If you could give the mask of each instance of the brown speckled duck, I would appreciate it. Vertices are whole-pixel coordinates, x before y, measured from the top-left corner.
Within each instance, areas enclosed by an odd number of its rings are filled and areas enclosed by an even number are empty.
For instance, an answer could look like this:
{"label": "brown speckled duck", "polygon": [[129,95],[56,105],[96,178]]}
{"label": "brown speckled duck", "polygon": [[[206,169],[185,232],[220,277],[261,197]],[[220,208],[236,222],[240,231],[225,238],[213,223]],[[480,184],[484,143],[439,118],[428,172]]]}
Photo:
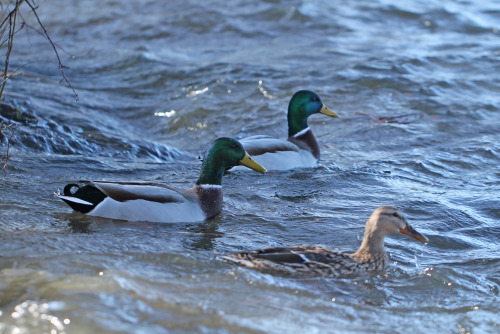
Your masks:
{"label": "brown speckled duck", "polygon": [[375,270],[382,270],[388,266],[388,257],[384,247],[384,239],[387,234],[394,233],[402,233],[427,244],[428,239],[412,228],[399,210],[391,206],[381,206],[374,211],[366,223],[364,237],[360,247],[354,254],[335,251],[321,246],[303,245],[288,247],[281,247],[238,253],[221,257],[226,261],[235,263],[242,266],[268,272],[314,276],[335,277],[360,273]]}

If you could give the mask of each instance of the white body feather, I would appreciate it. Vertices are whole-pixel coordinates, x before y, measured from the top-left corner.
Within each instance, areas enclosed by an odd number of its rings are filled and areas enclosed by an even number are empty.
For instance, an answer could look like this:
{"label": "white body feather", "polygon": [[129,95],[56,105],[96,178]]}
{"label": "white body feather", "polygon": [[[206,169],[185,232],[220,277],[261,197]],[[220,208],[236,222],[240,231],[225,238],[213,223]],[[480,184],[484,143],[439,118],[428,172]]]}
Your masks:
{"label": "white body feather", "polygon": [[143,200],[133,200],[122,202],[117,201],[107,197],[92,210],[87,215],[132,221],[145,221],[165,223],[186,222],[198,222],[206,219],[205,215],[198,203],[186,200],[180,203],[161,203]]}
{"label": "white body feather", "polygon": [[[316,167],[318,164],[317,160],[311,152],[300,148],[293,143],[287,140],[278,139],[266,136],[253,136],[240,140],[245,149],[252,157],[255,161],[263,166],[268,170],[285,170],[297,168],[301,168]],[[267,147],[271,152],[260,154],[255,153],[259,150],[265,150]],[[230,170],[246,170],[246,168],[242,168],[242,166],[236,166]]]}
{"label": "white body feather", "polygon": [[[300,152],[288,151],[283,151],[270,153],[266,153],[258,156],[252,156],[253,160],[265,167],[268,171],[275,170],[287,170],[297,168],[303,168],[314,167],[318,166],[317,160],[313,156],[310,152],[303,150],[298,151]],[[236,166],[231,169],[232,171],[247,170],[249,169],[241,166]]]}

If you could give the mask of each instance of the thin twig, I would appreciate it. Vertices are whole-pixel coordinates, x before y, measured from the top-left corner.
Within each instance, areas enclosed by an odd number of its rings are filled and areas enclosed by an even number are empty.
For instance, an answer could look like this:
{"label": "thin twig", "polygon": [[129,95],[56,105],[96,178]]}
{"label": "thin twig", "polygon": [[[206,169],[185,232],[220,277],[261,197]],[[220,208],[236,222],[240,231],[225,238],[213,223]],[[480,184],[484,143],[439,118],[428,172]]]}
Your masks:
{"label": "thin twig", "polygon": [[8,163],[9,158],[10,144],[13,136],[17,128],[17,124],[11,123],[0,130],[2,131],[14,125],[14,128],[13,128],[7,143],[7,147],[5,161],[3,165],[2,170],[4,170],[4,178],[6,175],[6,171]]}
{"label": "thin twig", "polygon": [[387,123],[406,124],[410,123],[410,121],[404,119],[412,116],[419,117],[422,116],[418,113],[414,113],[399,115],[386,117],[372,114],[364,112],[356,112],[356,114],[365,116],[372,120],[377,122],[381,124]]}
{"label": "thin twig", "polygon": [[[21,2],[17,0],[14,10],[10,12],[8,16],[9,18],[9,27],[8,46],[8,50],[6,56],[4,70],[4,76],[6,79],[2,82],[0,90],[0,104],[3,94],[5,88],[10,58],[10,55],[12,51],[14,34],[16,24],[18,9]],[[7,16],[2,23],[2,25],[7,21]],[[13,15],[13,20],[12,18]]]}
{"label": "thin twig", "polygon": [[35,7],[31,4],[29,0],[24,1],[26,2],[31,9],[34,14],[46,37],[49,41],[54,50],[59,63],[59,68],[61,72],[63,79],[68,85],[72,90],[75,96],[75,100],[78,101],[79,99],[78,95],[68,79],[65,74],[64,69],[66,66],[63,65],[56,47],[54,43],[48,33],[46,29],[42,23],[36,11]]}
{"label": "thin twig", "polygon": [[[68,51],[61,46],[61,45],[54,41],[54,45],[70,57],[74,59],[81,58],[88,56],[93,51],[95,47],[93,47],[87,50],[84,54],[78,55],[73,54]],[[40,35],[45,36],[44,32],[41,31],[35,27],[25,22],[22,23],[25,27],[30,29],[34,31]],[[21,12],[19,15],[24,19]]]}
{"label": "thin twig", "polygon": [[[17,34],[17,32],[18,32],[24,28],[25,24],[25,22],[22,22],[21,25],[22,26],[13,33],[13,34]],[[5,43],[9,41],[10,34],[9,37],[8,37],[0,43],[0,47],[2,47]],[[1,32],[0,36],[3,36],[4,33],[7,28],[6,26],[2,32]],[[20,12],[18,12],[18,15],[20,15]]]}
{"label": "thin twig", "polygon": [[4,79],[0,84],[0,85],[4,85],[5,82],[13,76],[18,75],[22,75],[22,73],[16,73],[27,64],[22,64],[24,65],[21,65],[12,72],[6,73],[0,76],[0,78],[3,77],[4,77]]}
{"label": "thin twig", "polygon": [[4,25],[7,20],[12,16],[14,12],[18,10],[19,6],[21,5],[24,0],[16,0],[16,5],[14,9],[6,16],[2,22],[1,24],[0,22],[0,27]]}
{"label": "thin twig", "polygon": [[[5,33],[7,29],[7,25],[5,24],[8,20],[10,22],[9,27],[10,28],[12,27],[12,16],[20,14],[19,12],[19,8],[21,4],[24,0],[16,0],[16,4],[13,10],[8,13],[0,24],[0,28],[3,27],[0,32],[0,39],[2,38]],[[2,46],[7,42],[11,40],[12,33],[11,29],[9,29],[9,36],[0,44],[0,48]],[[24,25],[24,21],[21,27],[18,31],[21,30]],[[14,34],[16,33],[18,32],[14,32]]]}

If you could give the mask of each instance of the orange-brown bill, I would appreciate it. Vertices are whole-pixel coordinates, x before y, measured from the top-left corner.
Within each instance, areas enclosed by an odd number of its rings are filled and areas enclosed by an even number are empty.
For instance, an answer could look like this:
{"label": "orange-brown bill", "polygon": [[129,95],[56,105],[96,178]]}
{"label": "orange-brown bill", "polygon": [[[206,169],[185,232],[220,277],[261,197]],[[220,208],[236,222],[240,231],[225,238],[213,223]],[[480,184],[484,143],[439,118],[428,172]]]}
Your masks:
{"label": "orange-brown bill", "polygon": [[419,241],[424,243],[428,243],[429,240],[424,236],[411,227],[409,224],[406,224],[405,228],[400,229],[400,233],[404,234],[413,238]]}

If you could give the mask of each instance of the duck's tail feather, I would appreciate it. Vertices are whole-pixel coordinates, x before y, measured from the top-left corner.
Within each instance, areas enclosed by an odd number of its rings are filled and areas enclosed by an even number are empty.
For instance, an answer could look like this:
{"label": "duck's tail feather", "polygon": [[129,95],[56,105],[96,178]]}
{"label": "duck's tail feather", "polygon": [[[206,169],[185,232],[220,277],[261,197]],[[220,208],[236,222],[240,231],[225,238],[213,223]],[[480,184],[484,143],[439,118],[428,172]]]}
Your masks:
{"label": "duck's tail feather", "polygon": [[[87,213],[93,210],[98,204],[104,200],[107,196],[98,189],[92,185],[88,185],[81,187],[76,184],[69,184],[64,187],[63,193],[62,195],[58,190],[54,195],[62,200],[67,204],[74,210],[83,213]],[[77,188],[77,190],[73,192],[70,191],[74,188]]]}
{"label": "duck's tail feather", "polygon": [[93,206],[93,204],[87,201],[85,201],[76,197],[71,196],[67,196],[59,194],[56,193],[55,196],[63,200],[67,203],[69,202],[77,204],[92,206]]}

